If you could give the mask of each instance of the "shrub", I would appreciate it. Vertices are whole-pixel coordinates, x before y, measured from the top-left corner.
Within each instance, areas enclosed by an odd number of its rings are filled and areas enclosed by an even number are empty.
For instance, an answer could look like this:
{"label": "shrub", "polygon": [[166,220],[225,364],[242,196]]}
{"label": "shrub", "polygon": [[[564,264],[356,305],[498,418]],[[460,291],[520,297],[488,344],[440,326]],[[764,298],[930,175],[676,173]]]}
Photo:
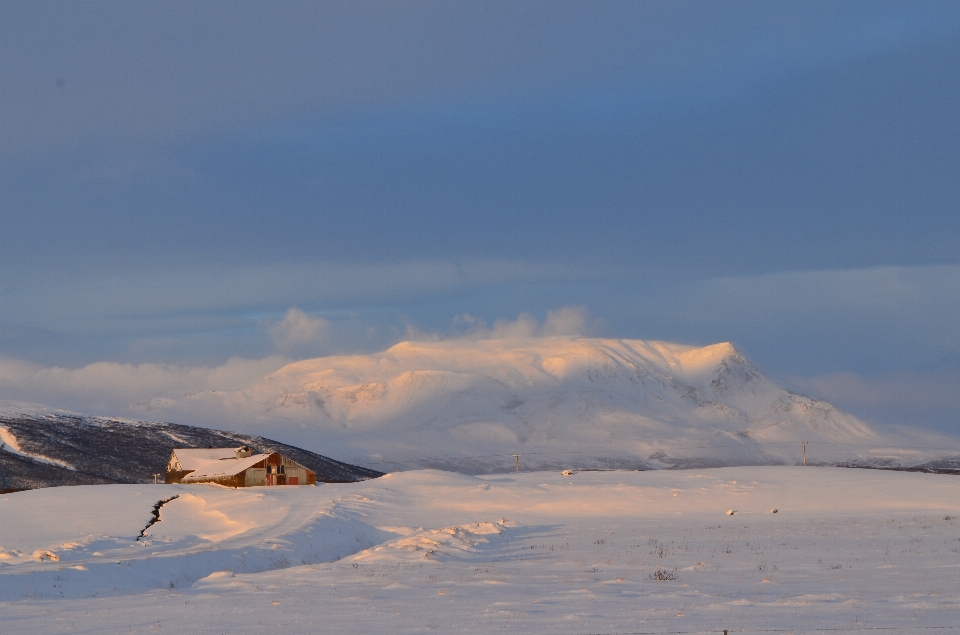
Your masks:
{"label": "shrub", "polygon": [[648,579],[658,581],[671,581],[680,579],[675,569],[671,570],[664,569],[663,567],[659,567],[654,573],[648,575]]}

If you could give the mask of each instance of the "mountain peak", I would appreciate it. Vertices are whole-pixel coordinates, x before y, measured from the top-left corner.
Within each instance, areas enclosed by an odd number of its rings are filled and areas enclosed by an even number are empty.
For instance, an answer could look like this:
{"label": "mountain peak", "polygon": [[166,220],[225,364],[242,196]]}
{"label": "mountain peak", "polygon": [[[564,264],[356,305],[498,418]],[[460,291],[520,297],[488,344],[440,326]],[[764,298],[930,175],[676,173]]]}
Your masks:
{"label": "mountain peak", "polygon": [[[799,441],[815,444],[817,461],[876,462],[912,452],[900,448],[914,444],[884,433],[822,401],[791,392],[762,374],[728,341],[701,347],[660,341],[553,336],[545,337],[400,342],[388,350],[373,354],[329,356],[295,362],[239,389],[201,391],[144,401],[130,408],[143,413],[142,404],[149,404],[151,416],[266,436],[384,470],[435,467],[470,472],[489,472],[505,468],[513,454],[524,454],[524,468],[648,468],[797,463],[802,460]],[[958,445],[948,439],[939,443],[941,455]]]}
{"label": "mountain peak", "polygon": [[317,358],[293,363],[241,390],[202,393],[183,398],[168,416],[194,416],[205,422],[217,411],[225,420],[293,442],[392,469],[430,466],[478,472],[493,470],[500,457],[521,453],[530,459],[526,466],[634,467],[795,463],[800,460],[798,440],[819,443],[849,452],[849,444],[880,443],[881,437],[868,425],[822,401],[792,393],[763,375],[729,341],[699,347],[661,341],[554,336],[504,339],[471,339],[401,342],[381,353]]}

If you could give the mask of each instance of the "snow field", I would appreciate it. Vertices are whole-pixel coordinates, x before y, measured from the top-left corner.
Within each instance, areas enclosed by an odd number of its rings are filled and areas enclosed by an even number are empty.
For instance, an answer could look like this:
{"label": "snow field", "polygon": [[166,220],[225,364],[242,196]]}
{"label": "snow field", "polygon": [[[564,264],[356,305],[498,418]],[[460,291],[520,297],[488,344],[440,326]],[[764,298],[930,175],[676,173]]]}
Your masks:
{"label": "snow field", "polygon": [[[826,632],[890,629],[903,633],[956,632],[960,626],[960,479],[948,476],[831,468],[742,467],[691,471],[544,473],[475,477],[432,471],[397,473],[364,483],[237,491],[213,486],[95,486],[29,491],[0,497],[0,615],[0,633],[132,632],[313,633],[527,632],[531,633]],[[161,520],[136,541],[157,500],[181,495],[161,508]],[[46,550],[60,559],[40,558]]]}

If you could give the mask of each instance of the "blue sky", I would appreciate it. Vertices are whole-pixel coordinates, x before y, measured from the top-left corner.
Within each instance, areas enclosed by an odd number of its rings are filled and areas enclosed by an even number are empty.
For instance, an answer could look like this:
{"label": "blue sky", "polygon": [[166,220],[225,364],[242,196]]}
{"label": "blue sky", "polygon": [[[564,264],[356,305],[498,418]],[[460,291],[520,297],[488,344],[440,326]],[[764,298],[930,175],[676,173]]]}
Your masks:
{"label": "blue sky", "polygon": [[[543,322],[548,311],[582,306],[590,334],[699,343],[731,340],[766,371],[874,421],[923,425],[960,434],[960,53],[960,2],[367,3],[5,3],[0,10],[0,348],[7,378],[35,365],[75,368],[98,362],[216,367],[231,358],[301,357],[384,348],[412,333],[454,335],[469,318],[490,323],[528,313]],[[316,327],[294,345],[275,335],[294,306]]]}

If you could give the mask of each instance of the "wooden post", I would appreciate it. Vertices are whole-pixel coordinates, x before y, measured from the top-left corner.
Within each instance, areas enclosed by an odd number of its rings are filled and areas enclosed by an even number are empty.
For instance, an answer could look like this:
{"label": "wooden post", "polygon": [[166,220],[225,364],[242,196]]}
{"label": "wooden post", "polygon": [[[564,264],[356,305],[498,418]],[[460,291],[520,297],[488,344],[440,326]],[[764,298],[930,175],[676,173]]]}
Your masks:
{"label": "wooden post", "polygon": [[516,472],[519,473],[520,471],[520,467],[519,460],[522,455],[523,454],[513,454],[512,456],[515,458],[516,462]]}
{"label": "wooden post", "polygon": [[800,442],[801,443],[803,450],[803,465],[807,467],[806,448],[807,442],[804,441]]}

